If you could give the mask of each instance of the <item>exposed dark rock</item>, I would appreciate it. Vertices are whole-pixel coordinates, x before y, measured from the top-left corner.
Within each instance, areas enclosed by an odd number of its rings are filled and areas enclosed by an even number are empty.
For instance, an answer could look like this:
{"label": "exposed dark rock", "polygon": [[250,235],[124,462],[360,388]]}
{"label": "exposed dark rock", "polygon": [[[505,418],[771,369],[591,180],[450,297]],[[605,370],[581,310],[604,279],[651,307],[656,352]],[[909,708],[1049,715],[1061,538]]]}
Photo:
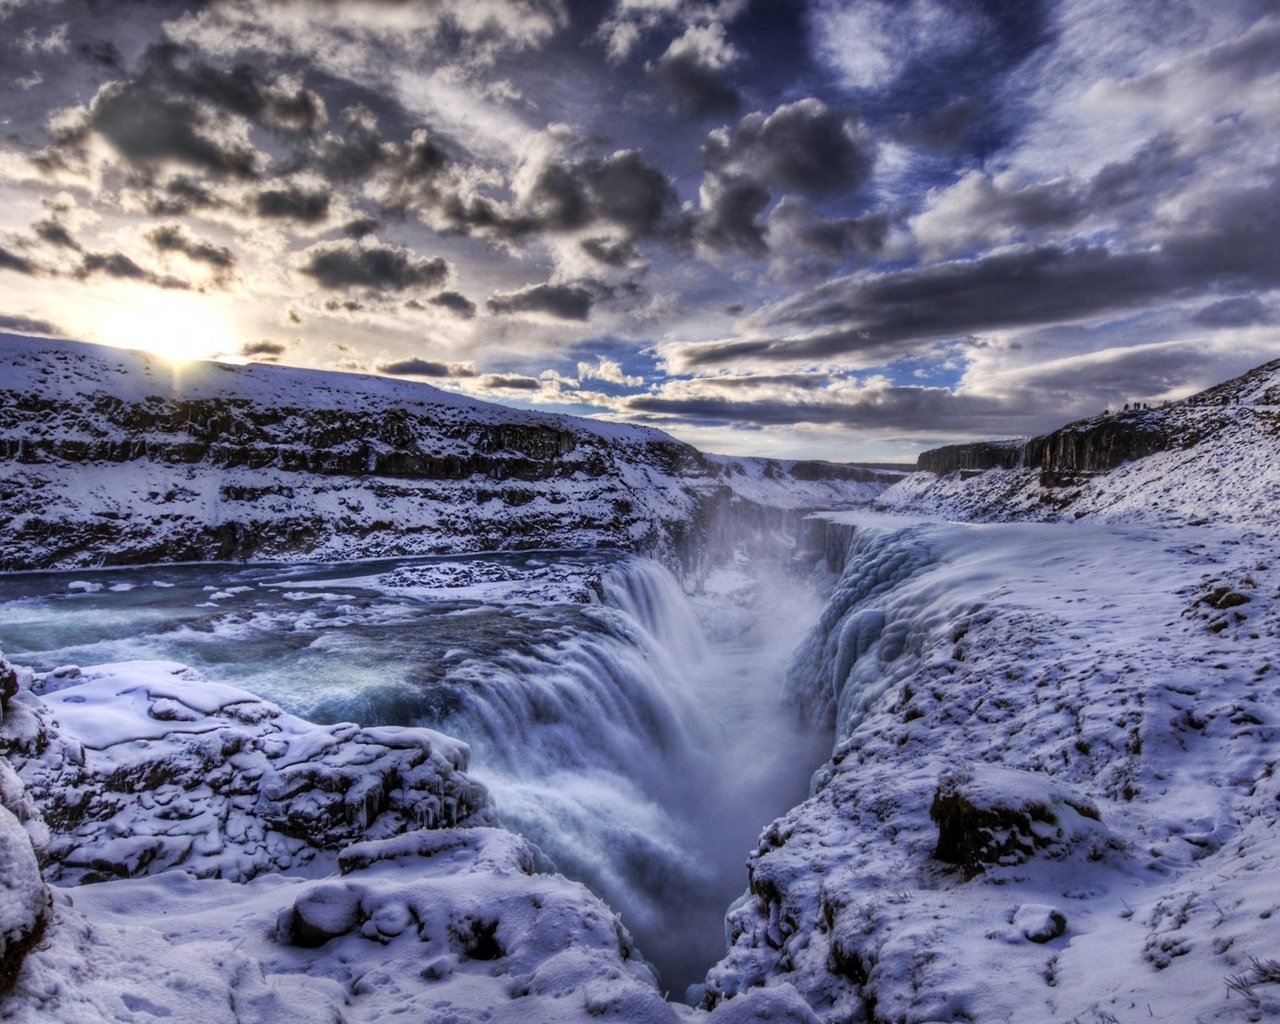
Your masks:
{"label": "exposed dark rock", "polygon": [[945,773],[941,778],[930,809],[930,818],[938,825],[939,838],[933,855],[939,860],[956,865],[970,878],[995,865],[1016,865],[1038,854],[1053,857],[1065,856],[1078,840],[1098,831],[1096,849],[1105,846],[1105,830],[1101,829],[1099,812],[1093,801],[1056,784],[1045,775],[984,765]]}
{"label": "exposed dark rock", "polygon": [[334,883],[319,886],[306,892],[296,900],[289,915],[286,937],[291,944],[306,948],[315,948],[351,931],[361,923],[360,896],[345,884]]}
{"label": "exposed dark rock", "polygon": [[918,456],[917,469],[943,475],[959,470],[981,471],[992,468],[1014,468],[1019,465],[1023,454],[1022,441],[986,441],[973,443],[946,446],[924,452]]}
{"label": "exposed dark rock", "polygon": [[1270,408],[1280,404],[1280,386],[1260,388],[1261,383],[1280,371],[1279,359],[1189,398],[1158,408],[1138,406],[1072,423],[1050,433],[1023,441],[988,441],[942,447],[920,454],[916,468],[943,475],[958,471],[982,471],[993,468],[1011,469],[1021,466],[1042,470],[1041,485],[1047,487],[1066,487],[1078,483],[1082,475],[1104,472],[1124,463],[1164,451],[1189,448],[1217,429],[1222,417],[1241,407],[1267,417]]}

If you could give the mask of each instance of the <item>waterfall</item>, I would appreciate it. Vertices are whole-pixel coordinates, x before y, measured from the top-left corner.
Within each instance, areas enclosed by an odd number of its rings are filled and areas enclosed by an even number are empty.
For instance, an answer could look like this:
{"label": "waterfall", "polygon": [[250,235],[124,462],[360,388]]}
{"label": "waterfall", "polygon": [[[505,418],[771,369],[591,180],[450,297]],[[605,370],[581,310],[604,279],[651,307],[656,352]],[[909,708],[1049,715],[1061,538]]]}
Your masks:
{"label": "waterfall", "polygon": [[705,638],[687,598],[675,577],[660,563],[646,559],[626,560],[608,572],[602,580],[603,603],[626,614],[643,627],[653,640],[679,664],[687,664],[707,656],[707,646]]}

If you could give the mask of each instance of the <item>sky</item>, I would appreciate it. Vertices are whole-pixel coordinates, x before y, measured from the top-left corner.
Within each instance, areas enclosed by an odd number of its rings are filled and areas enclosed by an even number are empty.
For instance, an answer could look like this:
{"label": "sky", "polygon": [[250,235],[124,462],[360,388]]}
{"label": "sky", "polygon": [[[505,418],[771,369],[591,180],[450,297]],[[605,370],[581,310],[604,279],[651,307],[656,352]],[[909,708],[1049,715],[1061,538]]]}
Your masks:
{"label": "sky", "polygon": [[243,359],[401,377],[517,406],[651,424],[710,451],[842,461],[902,461],[944,442],[1029,435],[1127,403],[1173,400],[1280,355],[1280,0],[207,0],[0,0],[0,331],[142,348],[175,358]]}

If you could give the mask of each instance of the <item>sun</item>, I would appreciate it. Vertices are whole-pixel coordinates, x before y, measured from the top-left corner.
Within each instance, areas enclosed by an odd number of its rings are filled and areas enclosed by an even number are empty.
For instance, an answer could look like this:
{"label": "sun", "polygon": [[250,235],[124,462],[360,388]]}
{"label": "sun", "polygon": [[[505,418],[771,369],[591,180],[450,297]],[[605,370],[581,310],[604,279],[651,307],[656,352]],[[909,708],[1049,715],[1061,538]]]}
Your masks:
{"label": "sun", "polygon": [[205,295],[176,292],[137,296],[133,301],[121,301],[106,312],[95,331],[101,341],[114,346],[142,350],[174,362],[207,359],[239,351],[239,342],[230,318],[221,303]]}

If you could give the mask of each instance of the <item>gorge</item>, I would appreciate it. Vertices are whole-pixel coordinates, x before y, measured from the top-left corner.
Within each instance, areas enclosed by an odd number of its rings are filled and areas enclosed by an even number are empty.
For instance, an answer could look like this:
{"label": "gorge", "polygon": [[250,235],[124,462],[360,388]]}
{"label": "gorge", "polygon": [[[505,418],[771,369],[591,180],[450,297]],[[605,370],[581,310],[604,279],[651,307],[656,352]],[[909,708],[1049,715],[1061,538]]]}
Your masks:
{"label": "gorge", "polygon": [[[708,457],[652,431],[498,410],[413,386],[268,368],[190,367],[186,386],[222,411],[165,405],[166,370],[142,356],[31,342],[10,354],[9,386],[30,397],[6,404],[0,649],[15,666],[3,722],[6,864],[42,860],[50,904],[28,871],[3,910],[13,986],[0,1011],[8,1020],[389,1020],[413,1006],[440,1020],[807,1021],[1254,1019],[1276,1009],[1266,951],[1274,946],[1275,690],[1280,580],[1266,509],[1275,498],[1274,365],[1235,382],[1239,397],[1194,436],[1065,485],[1029,465],[950,475]],[[314,433],[331,402],[383,425],[364,448]],[[1152,412],[1170,437],[1206,407],[1193,402]],[[278,395],[303,392],[321,413],[272,411]]]}

